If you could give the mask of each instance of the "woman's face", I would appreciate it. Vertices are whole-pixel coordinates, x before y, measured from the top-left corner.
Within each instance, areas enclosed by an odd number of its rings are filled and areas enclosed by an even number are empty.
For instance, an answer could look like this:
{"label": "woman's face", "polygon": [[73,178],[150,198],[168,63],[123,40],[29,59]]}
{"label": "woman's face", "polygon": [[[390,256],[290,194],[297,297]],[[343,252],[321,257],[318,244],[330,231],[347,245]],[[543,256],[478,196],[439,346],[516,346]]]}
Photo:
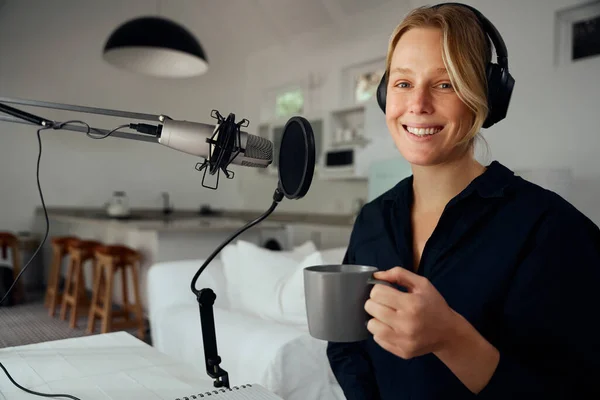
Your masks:
{"label": "woman's face", "polygon": [[457,95],[452,86],[442,58],[442,32],[435,28],[413,28],[403,34],[395,47],[391,61],[386,100],[386,123],[396,145],[403,157],[411,164],[424,166],[441,164],[465,156],[465,146],[457,146],[470,129],[473,119],[473,114]]}

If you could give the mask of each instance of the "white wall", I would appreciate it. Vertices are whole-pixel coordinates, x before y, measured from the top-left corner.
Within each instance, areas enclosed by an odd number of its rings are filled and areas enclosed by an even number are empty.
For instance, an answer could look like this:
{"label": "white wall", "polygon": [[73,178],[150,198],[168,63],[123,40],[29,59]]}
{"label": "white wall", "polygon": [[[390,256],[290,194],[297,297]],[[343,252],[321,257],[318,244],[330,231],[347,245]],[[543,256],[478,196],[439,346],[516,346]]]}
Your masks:
{"label": "white wall", "polygon": [[[600,207],[597,200],[600,196],[600,136],[598,110],[600,99],[600,56],[562,67],[554,64],[554,12],[559,9],[584,2],[575,0],[505,0],[500,2],[491,0],[472,0],[465,3],[476,7],[493,22],[502,34],[508,49],[510,67],[516,82],[508,118],[485,132],[484,136],[489,145],[489,158],[498,160],[513,169],[556,167],[570,167],[576,179],[572,193],[567,199],[600,224]],[[342,69],[347,66],[385,56],[387,41],[391,32],[409,8],[432,3],[413,0],[408,8],[403,2],[394,2],[373,10],[356,25],[348,24],[351,28],[335,31],[331,29],[305,36],[287,48],[273,47],[252,56],[248,63],[247,96],[248,112],[252,115],[260,115],[257,99],[264,90],[282,85],[294,80],[306,79],[311,71],[324,78],[323,86],[317,90],[315,96],[323,107],[333,109],[341,106],[339,95]],[[327,208],[335,204],[345,206],[354,196],[364,194],[362,185],[317,182],[312,192],[303,200],[287,207]],[[269,178],[261,177],[243,184],[244,193],[260,193],[273,185]]]}
{"label": "white wall", "polygon": [[[258,125],[261,99],[265,90],[315,74],[324,80],[315,95],[319,107],[330,109],[340,106],[340,73],[345,66],[385,56],[389,34],[410,8],[422,4],[419,0],[408,2],[395,1],[373,9],[334,28],[325,28],[297,38],[284,46],[272,46],[245,57],[241,44],[236,48],[215,44],[206,49],[214,66],[203,78],[181,81],[164,81],[140,77],[116,70],[100,60],[100,50],[107,33],[124,20],[149,11],[145,0],[82,2],[75,0],[46,1],[19,0],[7,2],[0,12],[0,95],[88,105],[152,113],[167,113],[172,117],[207,122],[211,108],[250,119],[250,131]],[[554,11],[583,1],[576,0],[473,0],[466,2],[477,7],[497,25],[507,43],[511,68],[517,82],[508,118],[485,133],[493,159],[497,159],[512,168],[569,166],[577,177],[576,190],[570,200],[598,223],[600,219],[600,208],[594,204],[600,193],[600,157],[595,156],[600,147],[597,106],[600,102],[600,57],[566,66],[554,66]],[[193,157],[154,145],[117,139],[93,141],[73,132],[45,132],[42,183],[47,203],[51,205],[101,205],[115,189],[126,189],[134,206],[160,206],[160,191],[171,191],[176,207],[195,207],[207,203],[224,207],[267,209],[277,180],[276,176],[261,176],[251,169],[237,168],[234,181],[221,180],[218,192],[200,186],[201,177],[193,168],[197,160]],[[28,229],[31,212],[39,203],[35,181],[36,140],[33,128],[0,122],[0,185],[0,229]],[[307,197],[298,201],[284,200],[279,209],[337,213],[350,211],[355,197],[367,197],[366,183],[326,182],[315,181]],[[189,12],[190,2],[169,2],[168,15],[192,27],[196,22]],[[88,122],[99,119],[83,115]]]}

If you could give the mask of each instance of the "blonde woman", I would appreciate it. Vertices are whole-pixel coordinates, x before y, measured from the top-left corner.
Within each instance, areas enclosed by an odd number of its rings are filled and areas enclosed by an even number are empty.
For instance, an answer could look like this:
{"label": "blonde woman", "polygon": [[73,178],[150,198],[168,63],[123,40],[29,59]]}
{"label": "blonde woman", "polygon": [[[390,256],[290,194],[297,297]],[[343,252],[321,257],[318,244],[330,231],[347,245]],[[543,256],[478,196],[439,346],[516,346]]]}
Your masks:
{"label": "blonde woman", "polygon": [[[348,399],[546,399],[599,398],[600,359],[598,318],[600,307],[600,232],[597,226],[558,195],[519,178],[496,160],[485,167],[474,158],[473,144],[480,130],[504,119],[514,82],[509,74],[504,45],[491,23],[467,5],[446,4],[414,9],[395,30],[390,41],[380,100],[391,136],[402,156],[411,164],[413,175],[362,208],[355,225],[343,263],[377,266],[380,270],[374,277],[394,283],[397,289],[375,284],[364,308],[371,317],[366,328],[373,334],[368,341],[351,343],[328,343],[327,354],[334,373]],[[492,62],[492,42],[496,50],[498,63]]]}

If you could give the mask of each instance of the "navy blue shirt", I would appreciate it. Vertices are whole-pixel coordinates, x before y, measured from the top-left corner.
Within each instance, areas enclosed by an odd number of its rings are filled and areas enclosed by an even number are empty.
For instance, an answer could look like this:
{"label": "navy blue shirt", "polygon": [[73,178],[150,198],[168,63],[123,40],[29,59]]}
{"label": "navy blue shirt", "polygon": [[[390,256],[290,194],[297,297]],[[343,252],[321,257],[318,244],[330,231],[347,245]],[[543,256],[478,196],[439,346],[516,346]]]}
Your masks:
{"label": "navy blue shirt", "polygon": [[[560,196],[514,175],[509,169],[494,160],[487,169],[447,204],[435,229],[425,246],[417,273],[428,278],[453,309],[467,319],[500,353],[499,365],[487,386],[476,397],[433,353],[405,360],[381,348],[372,338],[356,343],[328,343],[327,354],[333,371],[348,400],[455,399],[570,399],[599,398],[600,372],[600,232],[597,226]],[[363,207],[354,225],[344,263],[376,266],[382,271],[398,266],[414,271],[410,212],[413,196],[411,176]]]}

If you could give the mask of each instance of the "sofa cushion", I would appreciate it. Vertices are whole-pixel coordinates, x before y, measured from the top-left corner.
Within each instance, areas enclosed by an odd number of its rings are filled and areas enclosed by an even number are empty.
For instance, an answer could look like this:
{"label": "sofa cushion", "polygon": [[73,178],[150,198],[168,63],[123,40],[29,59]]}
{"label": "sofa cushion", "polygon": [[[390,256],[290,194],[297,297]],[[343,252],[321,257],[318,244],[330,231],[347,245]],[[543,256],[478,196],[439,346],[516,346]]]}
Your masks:
{"label": "sofa cushion", "polygon": [[322,260],[323,258],[323,264],[327,265],[331,264],[335,265],[336,264],[342,264],[347,248],[345,247],[340,247],[338,248],[334,248],[321,250]]}
{"label": "sofa cushion", "polygon": [[282,314],[280,298],[284,284],[307,254],[314,253],[315,245],[311,242],[307,242],[291,251],[274,251],[260,247],[252,243],[239,239],[234,246],[229,245],[223,251],[221,258],[224,265],[224,273],[227,284],[227,294],[231,310],[243,311],[264,318],[274,320],[280,320]]}
{"label": "sofa cushion", "polygon": [[290,257],[294,259],[299,262],[303,260],[308,256],[312,254],[317,251],[316,245],[311,241],[307,241],[302,244],[293,248],[292,250],[288,251],[278,251],[282,254]]}
{"label": "sofa cushion", "polygon": [[303,270],[308,267],[316,265],[323,265],[323,261],[321,252],[317,251],[305,258],[302,262],[298,264],[294,272],[285,280],[281,293],[279,297],[281,305],[281,314],[278,319],[279,322],[293,324],[304,329],[308,330],[307,313],[306,308],[304,286],[304,275]]}

